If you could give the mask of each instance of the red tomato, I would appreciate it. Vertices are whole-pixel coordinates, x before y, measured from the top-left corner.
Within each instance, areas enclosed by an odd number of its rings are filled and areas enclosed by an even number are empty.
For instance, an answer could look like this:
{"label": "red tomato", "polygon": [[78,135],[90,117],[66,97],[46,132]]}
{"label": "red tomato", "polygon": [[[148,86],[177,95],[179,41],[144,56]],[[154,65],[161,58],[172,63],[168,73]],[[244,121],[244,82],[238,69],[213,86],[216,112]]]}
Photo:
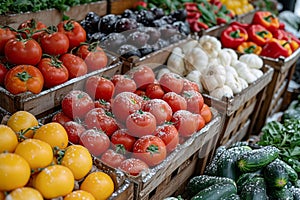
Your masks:
{"label": "red tomato", "polygon": [[106,101],[102,99],[100,99],[95,101],[94,102],[94,107],[97,108],[102,108],[106,111],[111,111],[111,106],[110,102]]}
{"label": "red tomato", "polygon": [[91,154],[97,157],[101,156],[101,154],[105,152],[110,146],[110,142],[109,138],[104,132],[94,129],[91,129],[87,130],[81,134],[80,135],[80,144],[87,148]]}
{"label": "red tomato", "polygon": [[131,135],[130,134],[126,129],[119,129],[112,134],[110,139],[111,139],[112,144],[116,146],[117,145],[123,145],[126,151],[131,152],[132,152],[134,143],[136,142],[136,138]]}
{"label": "red tomato", "polygon": [[62,112],[59,112],[55,114],[52,118],[52,122],[56,122],[59,123],[64,126],[65,123],[73,120],[67,116]]}
{"label": "red tomato", "polygon": [[171,123],[166,123],[157,127],[154,133],[154,135],[162,139],[166,146],[168,152],[172,152],[177,146],[179,143],[179,134],[175,126]]}
{"label": "red tomato", "polygon": [[154,83],[155,79],[155,75],[153,71],[150,67],[146,66],[138,66],[140,67],[133,68],[130,72],[132,76],[133,81],[134,80],[136,84],[138,89],[145,89],[149,83]]}
{"label": "red tomato", "polygon": [[35,65],[41,60],[42,54],[42,49],[38,42],[31,38],[25,40],[23,39],[12,38],[14,39],[11,39],[5,44],[4,51],[6,57],[8,62],[12,64],[19,65],[26,64],[31,65]]}
{"label": "red tomato", "polygon": [[53,31],[49,33],[45,33],[41,34],[40,41],[41,46],[43,51],[43,53],[55,56],[58,55],[62,55],[68,52],[69,45],[69,41],[68,37],[64,34],[60,32],[53,32]]}
{"label": "red tomato", "polygon": [[122,92],[135,92],[137,87],[136,84],[133,79],[130,78],[126,75],[117,74],[113,76],[111,80],[113,83],[115,87],[114,96]]}
{"label": "red tomato", "polygon": [[[38,40],[40,36],[44,31],[40,31],[43,29],[46,29],[47,27],[44,23],[40,21],[36,21],[35,19],[31,19],[23,22],[18,26],[18,30],[24,30],[29,36],[38,41]],[[22,36],[24,38],[28,38],[23,33]],[[29,35],[32,34],[31,36]]]}
{"label": "red tomato", "polygon": [[70,53],[67,53],[63,55],[59,58],[62,61],[64,66],[68,69],[69,75],[69,79],[75,78],[87,74],[87,66],[83,59],[75,55]]}
{"label": "red tomato", "polygon": [[95,75],[88,78],[85,84],[85,91],[93,98],[97,100],[100,99],[102,99],[106,101],[110,101],[114,93],[114,86],[113,82],[108,79],[103,77],[99,75]]}
{"label": "red tomato", "polygon": [[105,110],[101,108],[94,108],[87,113],[85,117],[85,121],[84,121],[88,129],[96,128],[101,130],[109,136],[111,136],[115,131],[119,129],[119,128],[115,119],[111,116],[110,117],[108,112],[105,112]]}
{"label": "red tomato", "polygon": [[61,22],[57,25],[58,31],[64,33],[68,38],[70,43],[69,48],[69,49],[73,49],[74,47],[78,47],[82,42],[86,42],[86,32],[84,28],[77,22],[73,20],[66,20]]}
{"label": "red tomato", "polygon": [[16,37],[16,33],[12,31],[8,28],[0,27],[0,55],[4,55],[4,51],[5,45],[7,42],[8,41],[11,39],[15,38]]}
{"label": "red tomato", "polygon": [[184,91],[193,90],[199,92],[200,92],[200,91],[199,87],[197,83],[189,80],[187,79],[183,79],[183,87],[182,92]]}
{"label": "red tomato", "polygon": [[190,91],[184,91],[182,94],[182,96],[186,99],[187,105],[187,110],[193,113],[200,114],[201,110],[203,106],[204,102],[203,96],[199,92],[192,90],[188,90]]}
{"label": "red tomato", "polygon": [[50,88],[63,83],[67,81],[69,77],[69,74],[67,69],[63,64],[62,62],[53,57],[54,58],[42,58],[40,62],[39,62],[37,66],[43,75],[44,79],[44,87],[46,88]]}
{"label": "red tomato", "polygon": [[111,149],[109,149],[103,153],[101,157],[101,161],[109,166],[114,168],[118,168],[121,164],[126,158],[125,156]]}
{"label": "red tomato", "polygon": [[111,106],[112,112],[116,119],[121,122],[124,123],[125,123],[128,116],[136,111],[141,109],[143,100],[142,97],[141,97],[134,93],[130,92],[121,92],[123,93],[119,93],[112,101]]}
{"label": "red tomato", "polygon": [[139,96],[143,97],[143,99],[146,95],[145,91],[140,89],[138,89],[135,91],[133,92]]}
{"label": "red tomato", "polygon": [[167,152],[166,147],[163,141],[159,137],[152,135],[148,135],[142,137],[137,140],[135,144],[133,149],[134,157],[140,159],[145,162],[146,162],[149,167],[154,166],[159,164],[166,158]]}
{"label": "red tomato", "polygon": [[180,135],[181,136],[185,137],[189,137],[197,131],[199,127],[199,124],[198,117],[194,114],[189,111],[185,110],[179,110],[174,113],[172,117],[171,122],[173,122]]}
{"label": "red tomato", "polygon": [[207,104],[204,104],[202,108],[200,113],[203,118],[204,118],[205,124],[209,123],[211,121],[212,117],[212,113],[210,109]]}
{"label": "red tomato", "polygon": [[174,92],[169,92],[165,94],[162,99],[167,102],[172,109],[173,113],[174,113],[179,110],[186,110],[187,108],[187,103],[185,99],[185,98],[178,94]]}
{"label": "red tomato", "polygon": [[177,74],[170,72],[172,73],[165,73],[160,77],[159,82],[162,88],[165,92],[174,92],[178,94],[180,94],[183,88],[183,78]]}
{"label": "red tomato", "polygon": [[145,91],[146,96],[150,98],[151,99],[161,99],[165,93],[163,89],[161,88],[160,84],[156,83],[150,83],[152,84],[148,84],[146,88],[146,93]]}
{"label": "red tomato", "polygon": [[78,90],[72,90],[64,97],[61,103],[62,110],[65,114],[67,116],[72,119],[77,118],[84,118],[87,112],[94,108],[94,103],[90,96],[86,93],[82,91]]}
{"label": "red tomato", "polygon": [[143,110],[149,112],[155,116],[157,125],[160,125],[167,121],[170,121],[172,117],[173,111],[172,113],[172,109],[167,102],[161,99],[151,99],[147,101],[143,104]]}
{"label": "red tomato", "polygon": [[3,86],[4,84],[4,82],[5,76],[8,71],[8,70],[4,64],[0,62],[0,85]]}
{"label": "red tomato", "polygon": [[119,167],[119,169],[120,169],[133,176],[137,176],[143,171],[145,171],[149,169],[149,166],[143,161],[139,159],[135,158],[129,158],[123,161],[122,161]]}
{"label": "red tomato", "polygon": [[199,114],[196,114],[198,121],[198,127],[197,131],[200,131],[205,125],[205,121],[203,117]]}
{"label": "red tomato", "polygon": [[43,88],[44,80],[43,76],[39,69],[34,66],[30,65],[17,65],[8,71],[5,76],[4,83],[6,89],[13,94],[18,94],[29,91],[35,94],[37,94],[41,92]]}
{"label": "red tomato", "polygon": [[153,115],[149,112],[145,112],[141,110],[139,110],[129,115],[126,120],[126,125],[128,132],[132,135],[136,137],[140,137],[151,134],[155,131],[156,127],[156,120],[154,115]]}
{"label": "red tomato", "polygon": [[79,144],[80,135],[85,131],[86,131],[85,127],[81,124],[77,122],[73,121],[69,121],[64,124],[64,127],[68,135],[68,140],[73,143],[75,144]]}
{"label": "red tomato", "polygon": [[83,44],[82,46],[81,44],[76,52],[76,55],[80,57],[86,62],[88,69],[89,72],[101,69],[107,66],[108,62],[108,58],[106,54],[101,47],[93,45],[94,44]]}

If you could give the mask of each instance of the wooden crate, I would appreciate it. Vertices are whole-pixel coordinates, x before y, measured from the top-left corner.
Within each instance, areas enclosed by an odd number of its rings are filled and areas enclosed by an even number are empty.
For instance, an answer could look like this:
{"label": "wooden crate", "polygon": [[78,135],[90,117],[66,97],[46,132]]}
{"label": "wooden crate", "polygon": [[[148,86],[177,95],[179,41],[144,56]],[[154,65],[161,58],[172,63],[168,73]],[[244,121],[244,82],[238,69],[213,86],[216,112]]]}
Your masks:
{"label": "wooden crate", "polygon": [[108,12],[112,14],[121,14],[125,11],[123,10],[129,9],[133,9],[133,6],[136,1],[137,3],[137,0],[109,0],[108,3]]}
{"label": "wooden crate", "polygon": [[19,110],[22,110],[30,112],[38,118],[42,117],[47,114],[53,112],[56,108],[60,106],[61,101],[66,94],[70,91],[76,89],[83,89],[86,80],[90,77],[94,75],[102,75],[110,77],[117,73],[120,73],[122,64],[117,58],[111,56],[111,64],[104,68],[99,70],[94,71],[83,76],[71,79],[64,83],[56,86],[52,88],[44,90],[38,94],[33,94],[30,92],[14,95],[12,94],[4,88],[0,86],[0,107],[5,111],[9,113],[13,113]]}
{"label": "wooden crate", "polygon": [[253,134],[259,134],[267,119],[270,116],[277,112],[281,111],[283,105],[282,103],[284,98],[286,98],[288,86],[291,79],[295,71],[296,63],[300,56],[300,49],[297,49],[292,55],[287,58],[281,58],[275,59],[264,57],[262,57],[265,64],[270,65],[274,69],[274,73],[272,79],[265,92],[262,98],[261,105],[257,108],[257,112],[255,114],[254,119],[258,119],[255,124],[251,124],[249,131]]}
{"label": "wooden crate", "polygon": [[235,95],[233,98],[224,98],[220,100],[210,96],[207,94],[203,94],[204,99],[206,104],[215,108],[221,113],[223,114],[222,119],[222,127],[221,136],[219,139],[218,145],[224,145],[232,138],[236,138],[241,139],[247,136],[249,125],[245,131],[245,124],[249,122],[247,121],[252,118],[253,113],[255,113],[260,103],[262,96],[267,88],[267,86],[271,81],[274,70],[270,66],[265,65],[262,69],[264,73],[263,76],[250,85],[240,93]]}
{"label": "wooden crate", "polygon": [[0,15],[0,25],[6,25],[10,26],[14,28],[17,28],[23,21],[33,19],[43,22],[46,26],[55,25],[59,23],[63,18],[63,14],[64,14],[77,21],[84,19],[84,18],[89,11],[97,13],[100,16],[107,14],[107,1],[102,0],[104,1],[100,1],[87,4],[79,5],[74,6],[70,8],[70,10],[65,12],[65,13],[59,11],[55,9],[51,9],[35,12],[28,12],[20,14]]}
{"label": "wooden crate", "polygon": [[132,176],[128,175],[128,177],[134,184],[135,189],[134,190],[136,200],[153,200],[162,199],[183,190],[189,178],[199,172],[199,167],[203,171],[205,167],[211,160],[206,158],[212,156],[216,147],[215,141],[219,138],[221,117],[215,110],[213,110],[214,116],[211,122],[198,132],[193,135],[182,144],[177,147],[162,163],[146,172],[142,172],[139,176]]}

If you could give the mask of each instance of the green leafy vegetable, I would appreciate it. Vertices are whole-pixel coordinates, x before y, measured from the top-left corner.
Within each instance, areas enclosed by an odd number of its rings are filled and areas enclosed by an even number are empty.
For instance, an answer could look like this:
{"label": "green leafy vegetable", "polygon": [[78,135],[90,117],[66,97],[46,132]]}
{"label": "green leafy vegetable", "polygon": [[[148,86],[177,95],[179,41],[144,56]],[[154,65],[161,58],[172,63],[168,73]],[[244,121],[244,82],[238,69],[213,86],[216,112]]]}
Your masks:
{"label": "green leafy vegetable", "polygon": [[282,160],[283,160],[289,164],[300,174],[300,161],[299,163],[300,157],[300,118],[296,119],[292,118],[293,119],[284,119],[283,123],[276,121],[272,121],[268,123],[263,127],[262,131],[263,133],[258,144],[264,146],[272,145],[276,147],[280,150],[279,154]]}

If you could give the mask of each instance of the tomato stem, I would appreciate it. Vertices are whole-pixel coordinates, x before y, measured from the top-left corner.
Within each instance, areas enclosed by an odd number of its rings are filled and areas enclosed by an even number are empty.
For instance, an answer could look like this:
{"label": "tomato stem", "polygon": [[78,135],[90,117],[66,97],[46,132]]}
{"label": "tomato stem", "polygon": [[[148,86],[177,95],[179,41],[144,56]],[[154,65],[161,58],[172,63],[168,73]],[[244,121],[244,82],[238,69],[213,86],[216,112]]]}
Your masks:
{"label": "tomato stem", "polygon": [[57,146],[56,145],[53,149],[53,152],[56,157],[57,155],[57,164],[61,164],[63,158],[65,154],[65,150],[63,149],[61,149]]}
{"label": "tomato stem", "polygon": [[24,71],[20,73],[16,73],[18,74],[16,75],[20,80],[24,82],[29,81],[27,80],[33,77],[31,76],[30,75],[28,72]]}
{"label": "tomato stem", "polygon": [[118,153],[120,153],[124,155],[126,154],[126,150],[123,144],[116,144],[116,150],[114,150]]}
{"label": "tomato stem", "polygon": [[150,153],[152,155],[158,153],[159,153],[159,149],[157,145],[152,144],[149,146],[148,147],[146,151]]}

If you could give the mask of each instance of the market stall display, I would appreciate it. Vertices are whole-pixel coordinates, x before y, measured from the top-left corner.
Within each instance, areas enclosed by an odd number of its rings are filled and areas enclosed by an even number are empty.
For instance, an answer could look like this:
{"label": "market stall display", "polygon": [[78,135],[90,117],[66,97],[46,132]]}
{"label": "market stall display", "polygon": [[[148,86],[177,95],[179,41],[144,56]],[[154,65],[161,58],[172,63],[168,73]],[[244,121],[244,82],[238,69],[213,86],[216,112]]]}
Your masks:
{"label": "market stall display", "polygon": [[[252,5],[252,1],[199,0],[191,1],[128,1],[110,0],[90,3],[78,6],[71,5],[70,10],[63,9],[63,13],[53,9],[43,11],[0,15],[0,51],[0,117],[4,116],[0,129],[1,140],[0,145],[0,176],[8,172],[11,178],[0,178],[0,199],[16,198],[21,194],[27,198],[31,195],[39,199],[73,199],[83,195],[89,199],[127,199],[131,200],[178,199],[299,199],[299,166],[297,134],[298,128],[298,101],[292,102],[279,121],[266,122],[267,118],[284,107],[282,103],[300,54],[299,39],[287,31],[274,12],[260,10]],[[37,51],[25,54],[22,50],[14,51],[14,45],[28,44]],[[11,171],[17,167],[6,160],[11,156],[20,162],[18,170]],[[28,154],[27,150],[33,148],[35,144],[44,148]],[[107,188],[101,185],[104,178]],[[61,39],[52,40],[54,36]]]}

